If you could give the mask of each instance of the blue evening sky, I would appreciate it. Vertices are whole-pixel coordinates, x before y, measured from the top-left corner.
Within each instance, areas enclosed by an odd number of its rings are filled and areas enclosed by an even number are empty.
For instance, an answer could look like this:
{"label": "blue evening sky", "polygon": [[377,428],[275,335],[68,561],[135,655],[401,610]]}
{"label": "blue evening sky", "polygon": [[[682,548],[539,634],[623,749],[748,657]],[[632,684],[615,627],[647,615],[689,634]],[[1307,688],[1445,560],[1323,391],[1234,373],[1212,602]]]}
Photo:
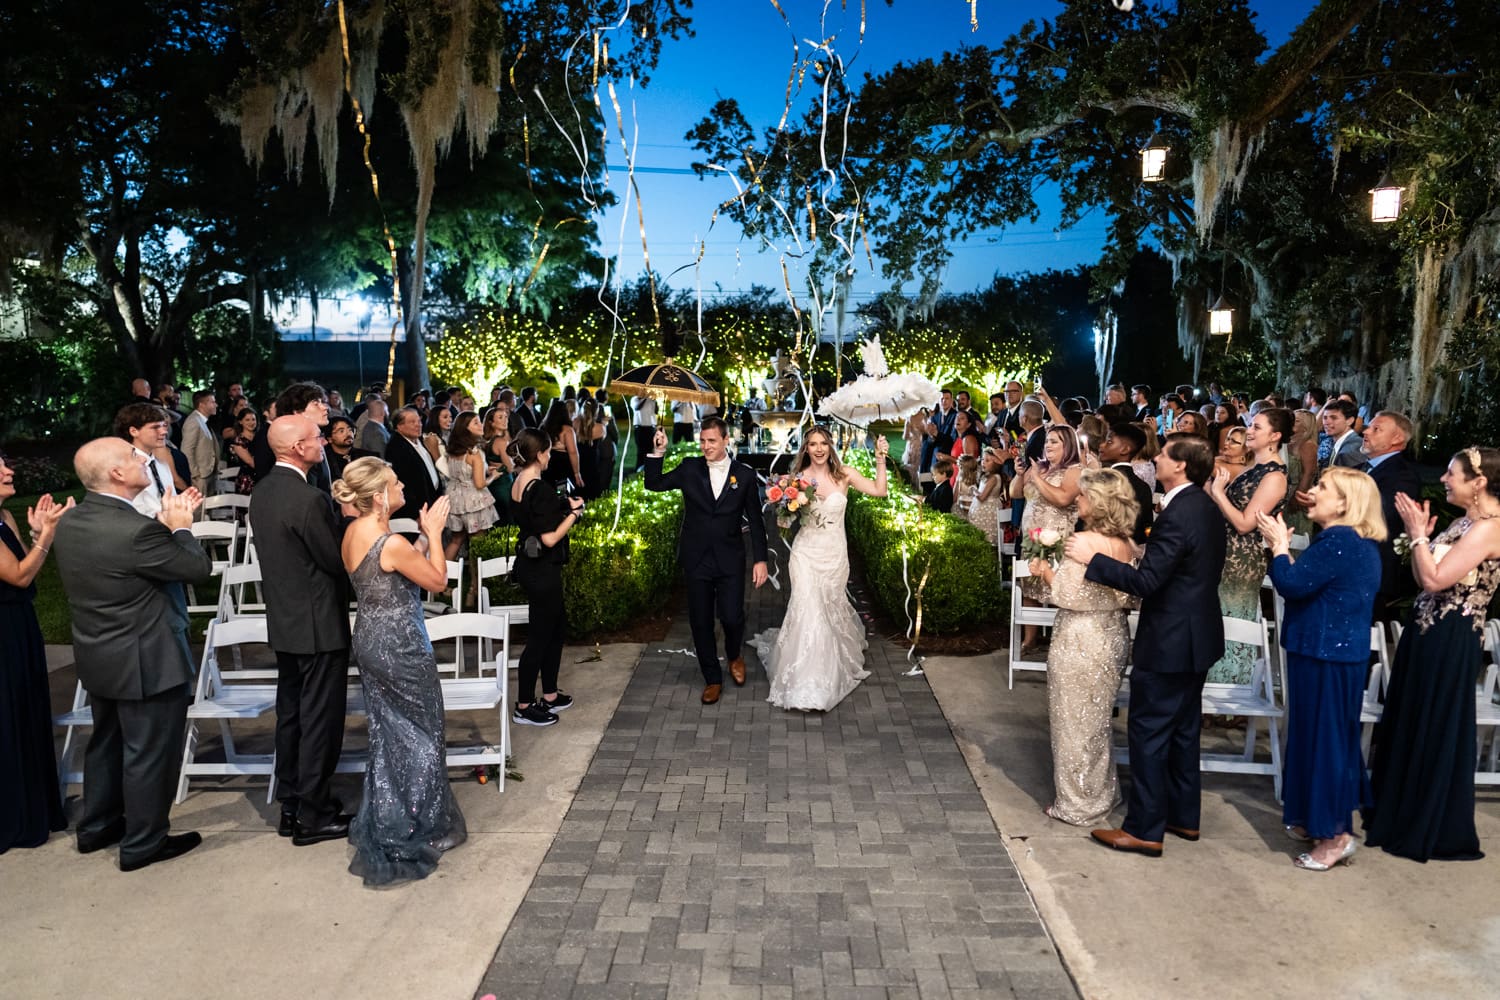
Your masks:
{"label": "blue evening sky", "polygon": [[[855,87],[865,74],[882,72],[898,62],[933,57],[966,44],[997,46],[1029,19],[1052,18],[1063,5],[1055,0],[977,0],[978,31],[971,31],[968,0],[874,0],[865,2],[866,29],[862,44],[859,37],[860,0],[778,0],[786,21],[770,0],[696,0],[693,15],[695,38],[666,45],[649,86],[617,89],[628,139],[635,142],[635,175],[652,267],[663,276],[685,267],[667,282],[673,289],[702,289],[705,301],[758,284],[780,290],[783,255],[741,237],[738,226],[722,216],[709,227],[716,207],[736,192],[728,178],[700,181],[688,170],[695,154],[683,137],[720,96],[736,98],[757,131],[777,124],[785,105],[788,74],[794,58],[809,59],[817,39],[829,37]],[[988,285],[993,276],[1068,267],[1095,260],[1107,225],[1103,215],[1088,217],[1070,230],[1057,231],[1057,209],[1044,198],[1042,218],[1001,232],[985,233],[956,246],[943,280],[945,290],[962,291]],[[601,85],[600,97],[610,130],[609,182],[620,203],[601,218],[601,252],[617,259],[626,282],[642,275],[641,223],[629,187],[624,153],[609,96]],[[1261,30],[1273,48],[1284,40],[1316,0],[1249,0]],[[877,271],[871,272],[861,248],[854,287],[856,301],[874,295],[888,287]],[[796,259],[785,257],[793,288],[802,302],[805,295]],[[805,110],[811,98],[811,83],[792,99],[793,120]],[[700,265],[693,267],[700,241],[707,241]]]}

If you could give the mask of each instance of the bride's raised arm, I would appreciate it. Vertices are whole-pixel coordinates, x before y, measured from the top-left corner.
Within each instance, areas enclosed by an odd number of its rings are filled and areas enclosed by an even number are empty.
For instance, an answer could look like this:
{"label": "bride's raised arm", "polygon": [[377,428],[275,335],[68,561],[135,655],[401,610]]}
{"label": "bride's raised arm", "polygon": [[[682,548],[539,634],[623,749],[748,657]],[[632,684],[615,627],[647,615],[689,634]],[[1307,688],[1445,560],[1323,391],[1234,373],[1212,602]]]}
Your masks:
{"label": "bride's raised arm", "polygon": [[850,487],[872,497],[884,497],[888,495],[887,482],[887,460],[889,445],[888,441],[883,435],[876,439],[875,453],[877,474],[873,482],[849,465],[843,467],[849,478]]}

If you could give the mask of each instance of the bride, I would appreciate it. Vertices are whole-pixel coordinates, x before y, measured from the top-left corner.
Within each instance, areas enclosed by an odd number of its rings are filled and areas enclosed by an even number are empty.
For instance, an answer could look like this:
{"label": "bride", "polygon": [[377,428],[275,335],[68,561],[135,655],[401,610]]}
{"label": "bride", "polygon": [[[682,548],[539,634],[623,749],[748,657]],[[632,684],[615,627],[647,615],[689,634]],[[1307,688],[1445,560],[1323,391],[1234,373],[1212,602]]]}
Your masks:
{"label": "bride", "polygon": [[869,674],[864,668],[865,631],[845,592],[850,568],[843,522],[850,488],[875,497],[887,496],[887,441],[883,436],[876,439],[877,476],[873,482],[839,461],[830,435],[823,427],[809,428],[793,465],[795,474],[816,486],[817,499],[792,544],[789,565],[791,592],[782,626],[750,639],[771,679],[769,701],[778,707],[811,711],[830,711]]}

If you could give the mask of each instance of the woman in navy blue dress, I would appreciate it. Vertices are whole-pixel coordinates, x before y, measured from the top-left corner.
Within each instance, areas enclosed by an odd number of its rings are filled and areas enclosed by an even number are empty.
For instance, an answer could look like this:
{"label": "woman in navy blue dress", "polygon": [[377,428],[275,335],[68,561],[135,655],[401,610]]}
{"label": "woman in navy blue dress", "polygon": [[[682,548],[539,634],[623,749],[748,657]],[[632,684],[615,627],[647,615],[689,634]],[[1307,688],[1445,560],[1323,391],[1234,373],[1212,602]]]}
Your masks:
{"label": "woman in navy blue dress", "polygon": [[1378,489],[1368,474],[1343,467],[1329,467],[1313,488],[1309,518],[1322,529],[1295,563],[1289,556],[1291,530],[1280,516],[1257,515],[1261,533],[1272,550],[1271,581],[1285,602],[1282,643],[1286,651],[1287,740],[1283,778],[1283,822],[1290,838],[1312,842],[1312,849],[1293,860],[1299,868],[1323,872],[1352,858],[1356,845],[1353,833],[1353,813],[1370,800],[1360,745],[1360,715],[1371,649],[1370,628],[1382,568],[1378,545],[1387,535]]}
{"label": "woman in navy blue dress", "polygon": [[[45,649],[33,605],[36,590],[34,580],[46,558],[61,513],[74,505],[71,499],[66,506],[55,504],[50,495],[43,495],[27,515],[33,545],[28,549],[20,540],[17,523],[9,511],[0,511],[0,854],[14,847],[35,847],[44,844],[52,832],[66,829],[55,758]],[[13,473],[0,453],[0,502],[16,495]]]}

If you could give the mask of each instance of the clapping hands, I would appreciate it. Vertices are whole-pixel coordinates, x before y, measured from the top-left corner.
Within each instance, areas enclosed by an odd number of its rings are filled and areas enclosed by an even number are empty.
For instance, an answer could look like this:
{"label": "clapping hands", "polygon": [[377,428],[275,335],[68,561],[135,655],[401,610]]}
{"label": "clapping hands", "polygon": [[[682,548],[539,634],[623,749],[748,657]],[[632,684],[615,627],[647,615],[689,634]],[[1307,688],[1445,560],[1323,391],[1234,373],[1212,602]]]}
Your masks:
{"label": "clapping hands", "polygon": [[439,497],[429,505],[424,505],[419,514],[418,520],[424,536],[434,540],[440,546],[442,538],[442,534],[446,526],[450,507],[450,499],[445,495]]}
{"label": "clapping hands", "polygon": [[201,501],[203,495],[197,490],[191,488],[183,492],[162,497],[162,507],[157,516],[157,520],[173,532],[190,528],[194,518],[194,511]]}
{"label": "clapping hands", "polygon": [[1220,467],[1215,472],[1212,478],[1207,485],[1207,492],[1212,496],[1222,496],[1232,477],[1230,470]]}
{"label": "clapping hands", "polygon": [[1263,512],[1257,512],[1256,517],[1257,525],[1264,541],[1274,554],[1280,554],[1289,552],[1290,542],[1292,531],[1279,513],[1273,520]]}
{"label": "clapping hands", "polygon": [[27,520],[33,539],[45,535],[50,536],[55,529],[63,513],[76,505],[74,498],[69,498],[65,504],[58,504],[49,493],[38,498],[36,505],[27,509]]}
{"label": "clapping hands", "polygon": [[1430,501],[1423,501],[1419,504],[1404,493],[1398,493],[1395,498],[1395,506],[1404,523],[1407,535],[1413,540],[1424,537],[1429,537],[1436,528],[1437,519],[1430,513]]}

